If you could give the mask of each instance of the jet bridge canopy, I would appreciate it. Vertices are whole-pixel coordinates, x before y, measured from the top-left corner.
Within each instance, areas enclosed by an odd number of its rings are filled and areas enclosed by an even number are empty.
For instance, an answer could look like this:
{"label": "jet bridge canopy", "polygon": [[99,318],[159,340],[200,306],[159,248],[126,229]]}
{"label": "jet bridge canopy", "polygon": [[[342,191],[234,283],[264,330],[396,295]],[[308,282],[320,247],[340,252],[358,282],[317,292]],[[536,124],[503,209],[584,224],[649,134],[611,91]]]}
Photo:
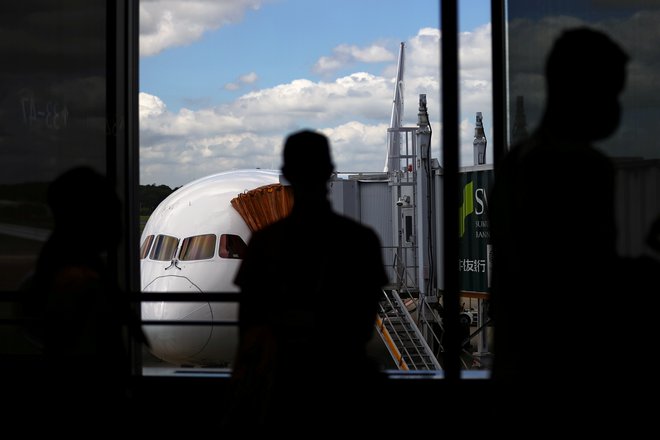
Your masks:
{"label": "jet bridge canopy", "polygon": [[231,205],[237,210],[248,226],[252,233],[275,221],[287,216],[291,211],[293,204],[293,196],[292,189],[288,186],[277,183],[259,187],[254,189],[240,194],[231,201]]}

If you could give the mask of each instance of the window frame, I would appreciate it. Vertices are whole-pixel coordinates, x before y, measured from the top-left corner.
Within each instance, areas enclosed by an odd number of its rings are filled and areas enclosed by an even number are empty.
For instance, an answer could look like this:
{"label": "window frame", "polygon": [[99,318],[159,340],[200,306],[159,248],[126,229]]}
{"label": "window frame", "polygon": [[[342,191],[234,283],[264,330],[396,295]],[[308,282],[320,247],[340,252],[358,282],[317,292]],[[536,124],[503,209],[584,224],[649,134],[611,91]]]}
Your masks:
{"label": "window frame", "polygon": [[[193,236],[186,237],[181,240],[181,245],[176,257],[181,261],[191,262],[194,261],[204,261],[209,260],[214,258],[216,253],[215,251],[218,243],[217,235],[213,233],[207,234],[201,234]],[[213,237],[213,245],[209,256],[204,258],[184,258],[184,253],[188,251],[191,242],[196,241],[196,239],[205,238],[207,237]]]}
{"label": "window frame", "polygon": [[[441,101],[443,130],[441,140],[443,147],[443,191],[445,203],[443,211],[443,230],[445,237],[450,237],[444,248],[444,260],[443,269],[445,280],[444,298],[446,310],[456,310],[456,313],[447,313],[445,319],[445,337],[448,342],[446,348],[445,368],[442,376],[445,382],[452,383],[462,380],[460,361],[460,328],[459,313],[460,291],[458,266],[454,263],[459,254],[458,237],[452,232],[458,230],[458,221],[457,216],[449,214],[457,211],[459,207],[459,195],[458,186],[460,139],[458,69],[459,34],[458,23],[458,0],[440,0],[440,27],[444,30],[440,48],[441,56],[439,75],[441,79]],[[139,30],[138,1],[128,8],[125,30],[132,30],[132,35],[127,38],[128,44],[127,68],[133,66],[132,73],[127,76],[132,87],[126,86],[133,124],[130,135],[126,138],[134,143],[127,142],[127,160],[124,175],[129,202],[136,203],[139,171],[139,161],[137,137],[138,130],[137,111],[138,105],[137,66]],[[501,110],[503,104],[501,84],[497,79],[502,79],[502,63],[493,63],[493,99],[494,131],[496,145],[502,146],[500,125],[504,117]],[[491,0],[491,18],[493,29],[493,60],[501,60],[504,47],[501,40],[504,17],[500,15],[504,9],[504,1]],[[134,292],[139,292],[139,264],[129,264],[130,268],[127,278]],[[139,242],[137,221],[139,217],[135,208],[135,216],[127,223],[131,225],[128,242]],[[139,258],[134,258],[131,251],[126,250],[129,259],[139,263]],[[220,240],[218,240],[218,256],[220,252]],[[496,161],[499,154],[495,153]]]}
{"label": "window frame", "polygon": [[[244,257],[247,250],[247,245],[243,239],[239,235],[233,234],[221,234],[218,249],[218,256],[223,259],[237,259],[242,260]],[[234,255],[229,253],[229,241],[234,242],[236,241],[234,237],[241,241],[240,242],[238,252]]]}

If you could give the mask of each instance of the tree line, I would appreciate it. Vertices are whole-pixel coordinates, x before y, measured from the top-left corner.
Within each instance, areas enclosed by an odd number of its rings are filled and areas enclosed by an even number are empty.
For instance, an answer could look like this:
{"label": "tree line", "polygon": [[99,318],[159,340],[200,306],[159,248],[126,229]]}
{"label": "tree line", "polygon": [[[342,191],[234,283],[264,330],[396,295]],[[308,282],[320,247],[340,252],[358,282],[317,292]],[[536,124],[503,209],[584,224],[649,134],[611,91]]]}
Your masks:
{"label": "tree line", "polygon": [[138,195],[140,216],[149,216],[154,211],[158,204],[178,188],[179,187],[173,188],[173,189],[166,185],[147,184],[149,185],[140,185]]}

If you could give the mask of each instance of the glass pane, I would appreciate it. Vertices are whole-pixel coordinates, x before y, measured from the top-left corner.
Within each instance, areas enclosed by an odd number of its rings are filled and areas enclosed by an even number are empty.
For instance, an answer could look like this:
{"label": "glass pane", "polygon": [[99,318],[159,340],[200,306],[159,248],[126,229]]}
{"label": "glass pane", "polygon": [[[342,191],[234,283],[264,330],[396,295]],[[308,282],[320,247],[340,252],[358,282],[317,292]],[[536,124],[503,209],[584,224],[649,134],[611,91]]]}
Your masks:
{"label": "glass pane", "polygon": [[[646,307],[647,292],[657,292],[660,256],[647,239],[653,223],[660,221],[660,150],[656,137],[660,106],[657,78],[660,73],[660,48],[656,43],[660,12],[658,2],[507,0],[508,15],[505,28],[507,47],[508,128],[509,151],[494,178],[504,190],[494,195],[491,205],[498,219],[499,245],[495,254],[498,277],[504,280],[494,292],[497,346],[506,348],[495,353],[495,373],[509,379],[541,376],[561,385],[569,383],[579,364],[566,368],[566,360],[586,361],[610,352],[613,346],[626,347],[608,363],[607,373],[599,368],[589,368],[580,380],[580,388],[588,391],[593,383],[613,385],[619,377],[636,377],[641,366],[628,354],[649,349],[641,335],[654,329],[628,311],[639,305]],[[588,318],[579,314],[588,310]]]}
{"label": "glass pane", "polygon": [[142,259],[146,258],[149,253],[154,237],[153,235],[149,235],[144,241],[140,249],[140,259]]}
{"label": "glass pane", "polygon": [[150,257],[152,260],[165,261],[169,261],[173,259],[178,245],[178,239],[174,237],[165,235],[158,235],[155,240],[155,242],[151,252]]}
{"label": "glass pane", "polygon": [[244,258],[247,247],[245,243],[241,237],[235,235],[223,234],[221,237],[221,241],[219,251],[219,256],[222,258],[229,258],[240,259]]}
{"label": "glass pane", "polygon": [[179,258],[181,261],[192,260],[200,260],[209,259],[213,257],[215,249],[216,236],[213,234],[207,234],[198,236],[185,238],[183,241]]}
{"label": "glass pane", "polygon": [[[185,5],[168,7],[168,14],[163,14],[159,2],[140,2],[140,162],[140,184],[175,188],[166,210],[155,210],[145,228],[150,235],[163,231],[183,237],[194,235],[198,226],[202,235],[211,230],[220,237],[219,256],[212,264],[178,265],[157,270],[167,271],[154,276],[148,261],[142,262],[143,288],[154,291],[194,289],[223,292],[237,291],[232,281],[252,232],[230,203],[233,197],[268,183],[279,183],[281,149],[285,136],[299,127],[309,127],[323,131],[330,140],[338,173],[382,173],[388,154],[388,131],[392,117],[399,51],[402,41],[406,49],[400,124],[408,128],[408,140],[412,139],[418,121],[420,95],[425,93],[431,129],[437,135],[430,145],[432,157],[440,158],[439,2],[435,0],[379,0],[323,2],[288,0],[284,2],[265,2],[258,8],[245,8],[240,2],[228,9],[225,4],[209,2],[192,13]],[[392,207],[395,203],[384,182],[378,182],[377,194],[388,203],[373,204],[365,215],[357,204],[349,209],[351,216],[364,219],[378,231],[389,258],[393,255]],[[186,359],[189,364],[214,363],[225,365],[228,359],[210,359],[220,353],[233,355],[233,338],[225,337]],[[216,305],[211,315],[236,319],[235,306]],[[471,29],[488,24],[488,10],[479,9],[479,18],[470,23]],[[388,366],[393,365],[392,357],[379,339],[374,342]],[[408,245],[409,271],[415,271],[414,256],[417,244]],[[414,241],[417,220],[408,222],[408,240]],[[273,170],[273,181],[266,182],[258,176]],[[156,354],[156,358],[176,359],[172,352]],[[180,258],[184,260],[189,244],[184,241]],[[186,354],[192,349],[182,344],[175,348]],[[168,225],[167,229],[156,226],[156,220]],[[469,110],[488,112],[479,105]],[[195,35],[188,33],[191,27],[201,31]],[[228,173],[223,183],[216,176]],[[348,203],[342,203],[344,212],[349,213]],[[472,134],[465,144],[472,148]],[[364,197],[364,206],[371,204],[371,199]],[[181,316],[198,316],[181,311]],[[177,235],[172,228],[186,231]],[[349,36],[337,28],[349,30]],[[162,33],[169,28],[173,34]]]}
{"label": "glass pane", "polygon": [[[628,54],[627,79],[620,100],[622,110],[618,127],[613,134],[595,143],[597,149],[611,158],[616,171],[616,183],[615,192],[618,252],[623,255],[638,256],[651,251],[645,243],[652,222],[660,215],[660,198],[656,196],[660,190],[659,173],[660,146],[656,140],[656,122],[660,114],[660,95],[656,93],[654,79],[658,73],[660,54],[656,46],[647,44],[655,38],[651,34],[658,24],[659,6],[650,2],[640,3],[612,2],[597,5],[587,1],[565,2],[545,2],[537,0],[528,2],[520,1],[508,2],[507,36],[509,51],[509,137],[513,143],[537,127],[541,119],[546,100],[543,68],[551,45],[564,29],[579,26],[588,26],[604,32]],[[590,113],[598,121],[602,121],[603,109],[592,106],[585,109],[581,117],[586,131]]]}
{"label": "glass pane", "polygon": [[487,309],[489,296],[491,263],[488,258],[490,247],[488,210],[488,197],[493,175],[493,152],[496,146],[493,141],[493,129],[491,42],[490,1],[460,0],[459,5],[459,82],[460,86],[459,103],[461,123],[460,133],[459,180],[460,201],[459,244],[458,266],[460,275],[460,336],[463,343],[461,365],[464,370],[489,370],[492,358],[490,349],[492,328],[488,323]]}
{"label": "glass pane", "polygon": [[[47,203],[48,186],[57,177],[77,165],[88,165],[105,175],[106,167],[106,0],[44,2],[40,0],[27,0],[19,2],[0,2],[0,31],[4,43],[0,47],[0,135],[0,292],[21,291],[29,288],[38,258],[54,227],[53,218]],[[10,320],[0,325],[0,357],[7,360],[6,365],[11,367],[13,356],[40,355],[41,349],[21,326],[26,321],[10,321],[32,311],[32,305],[0,301],[0,319]],[[80,233],[84,240],[94,240],[98,231]],[[20,292],[19,297],[23,301],[28,295]]]}
{"label": "glass pane", "polygon": [[4,4],[0,8],[0,26],[5,41],[12,41],[0,49],[4,62],[0,68],[0,176],[0,274],[0,290],[18,290],[33,269],[37,256],[53,225],[46,199],[47,185],[56,177],[75,165],[89,165],[105,175],[106,168],[106,132],[105,121],[106,99],[106,1],[96,0],[87,2],[65,1],[50,4],[39,1],[28,0],[15,4]]}

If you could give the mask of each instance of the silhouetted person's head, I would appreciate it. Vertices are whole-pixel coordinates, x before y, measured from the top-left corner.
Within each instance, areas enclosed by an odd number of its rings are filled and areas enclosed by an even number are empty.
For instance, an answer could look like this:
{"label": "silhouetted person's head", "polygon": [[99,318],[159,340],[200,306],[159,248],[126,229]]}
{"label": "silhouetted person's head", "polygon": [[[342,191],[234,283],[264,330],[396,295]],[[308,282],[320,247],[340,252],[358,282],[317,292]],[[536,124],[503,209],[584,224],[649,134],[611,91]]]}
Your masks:
{"label": "silhouetted person's head", "polygon": [[547,104],[544,124],[554,131],[558,130],[580,140],[592,141],[602,139],[612,134],[618,126],[620,118],[619,95],[624,88],[626,76],[626,67],[629,57],[613,40],[602,32],[587,28],[577,28],[563,32],[555,42],[547,59],[546,66],[546,80]]}
{"label": "silhouetted person's head", "polygon": [[303,130],[291,134],[287,138],[284,146],[282,171],[284,176],[290,183],[294,191],[295,200],[315,199],[324,198],[327,194],[327,183],[334,170],[334,165],[331,158],[329,142],[325,135],[309,130]]}
{"label": "silhouetted person's head", "polygon": [[105,177],[91,168],[84,166],[80,166],[67,171],[55,179],[49,186],[47,196],[47,201],[53,215],[55,226],[55,231],[70,238],[72,246],[81,246],[98,251],[105,250],[117,243],[121,235],[120,210],[120,203],[118,198]]}

